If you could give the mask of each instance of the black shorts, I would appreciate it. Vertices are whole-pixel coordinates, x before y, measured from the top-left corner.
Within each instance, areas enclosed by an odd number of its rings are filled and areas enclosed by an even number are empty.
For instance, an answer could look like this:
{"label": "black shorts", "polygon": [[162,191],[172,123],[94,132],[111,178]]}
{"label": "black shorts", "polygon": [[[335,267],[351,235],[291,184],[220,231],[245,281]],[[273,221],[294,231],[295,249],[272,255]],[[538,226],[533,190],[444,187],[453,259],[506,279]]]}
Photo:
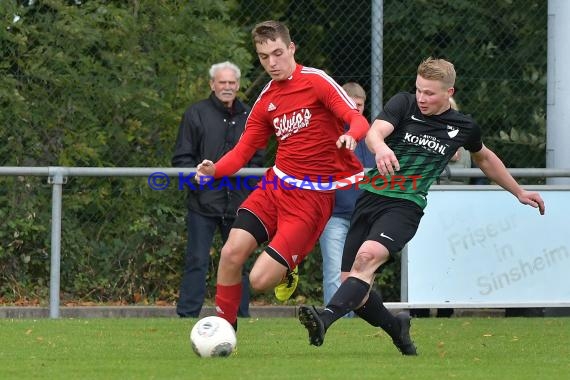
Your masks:
{"label": "black shorts", "polygon": [[414,236],[424,213],[420,206],[409,200],[383,196],[364,190],[357,201],[355,210],[352,216],[349,230],[345,242],[341,269],[344,273],[350,271],[357,253],[363,243],[368,240],[377,241],[388,249],[392,260],[397,252],[401,251],[404,247]]}

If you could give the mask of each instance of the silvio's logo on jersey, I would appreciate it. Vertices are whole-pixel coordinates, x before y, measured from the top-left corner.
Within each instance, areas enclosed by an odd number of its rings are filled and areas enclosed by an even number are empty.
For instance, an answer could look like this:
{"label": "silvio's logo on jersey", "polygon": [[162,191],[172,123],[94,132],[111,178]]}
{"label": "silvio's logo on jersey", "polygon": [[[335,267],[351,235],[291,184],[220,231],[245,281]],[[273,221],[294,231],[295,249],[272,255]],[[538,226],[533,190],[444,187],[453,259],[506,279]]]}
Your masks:
{"label": "silvio's logo on jersey", "polygon": [[301,110],[293,112],[289,114],[285,114],[279,117],[273,118],[273,123],[275,130],[276,135],[279,139],[284,140],[289,137],[289,136],[298,132],[309,125],[312,115],[309,109],[301,109]]}

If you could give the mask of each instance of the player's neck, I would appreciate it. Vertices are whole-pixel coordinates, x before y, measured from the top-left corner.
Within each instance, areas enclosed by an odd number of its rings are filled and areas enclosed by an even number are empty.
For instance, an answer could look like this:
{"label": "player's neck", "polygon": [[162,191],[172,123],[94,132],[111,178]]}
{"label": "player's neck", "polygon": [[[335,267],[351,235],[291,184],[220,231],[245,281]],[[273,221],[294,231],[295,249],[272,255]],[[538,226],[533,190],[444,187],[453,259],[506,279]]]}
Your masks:
{"label": "player's neck", "polygon": [[293,74],[295,71],[297,67],[297,64],[294,60],[287,75],[287,78],[290,78]]}
{"label": "player's neck", "polygon": [[433,114],[434,116],[438,116],[446,112],[451,109],[451,105],[448,101],[448,103],[442,106],[438,111]]}

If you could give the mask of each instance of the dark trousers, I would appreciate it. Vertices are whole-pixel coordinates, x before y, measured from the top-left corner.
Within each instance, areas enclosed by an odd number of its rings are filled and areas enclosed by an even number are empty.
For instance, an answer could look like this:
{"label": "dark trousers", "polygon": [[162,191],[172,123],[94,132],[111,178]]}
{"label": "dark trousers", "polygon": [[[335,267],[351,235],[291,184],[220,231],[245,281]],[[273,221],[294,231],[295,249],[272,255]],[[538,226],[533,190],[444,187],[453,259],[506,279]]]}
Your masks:
{"label": "dark trousers", "polygon": [[[176,309],[177,314],[181,317],[198,317],[203,305],[206,293],[206,285],[207,274],[211,261],[210,251],[213,241],[216,228],[219,228],[223,242],[225,243],[234,220],[217,217],[207,217],[189,210],[187,217],[187,247],[185,257],[184,271],[179,291],[179,297]],[[250,294],[248,273],[244,270],[242,281],[243,292],[238,312],[240,317],[249,317],[249,296]]]}

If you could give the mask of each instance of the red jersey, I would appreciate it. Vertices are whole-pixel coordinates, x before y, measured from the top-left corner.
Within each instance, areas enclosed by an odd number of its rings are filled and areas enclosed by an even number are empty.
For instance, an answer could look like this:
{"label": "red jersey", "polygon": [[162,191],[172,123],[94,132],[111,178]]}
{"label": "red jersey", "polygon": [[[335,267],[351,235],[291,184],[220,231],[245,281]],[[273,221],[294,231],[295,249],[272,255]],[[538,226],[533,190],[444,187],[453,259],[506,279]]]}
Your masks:
{"label": "red jersey", "polygon": [[366,135],[369,125],[365,118],[359,113],[354,102],[338,84],[322,70],[297,65],[295,71],[286,81],[270,81],[265,87],[253,106],[247,121],[243,135],[235,148],[216,164],[216,177],[233,174],[247,162],[256,150],[265,148],[271,135],[276,134],[278,144],[275,165],[275,171],[279,177],[285,176],[319,183],[331,181],[337,181],[360,174],[364,168],[351,150],[336,147],[336,141],[344,132],[343,124],[351,124],[351,128],[347,133],[358,141]]}

